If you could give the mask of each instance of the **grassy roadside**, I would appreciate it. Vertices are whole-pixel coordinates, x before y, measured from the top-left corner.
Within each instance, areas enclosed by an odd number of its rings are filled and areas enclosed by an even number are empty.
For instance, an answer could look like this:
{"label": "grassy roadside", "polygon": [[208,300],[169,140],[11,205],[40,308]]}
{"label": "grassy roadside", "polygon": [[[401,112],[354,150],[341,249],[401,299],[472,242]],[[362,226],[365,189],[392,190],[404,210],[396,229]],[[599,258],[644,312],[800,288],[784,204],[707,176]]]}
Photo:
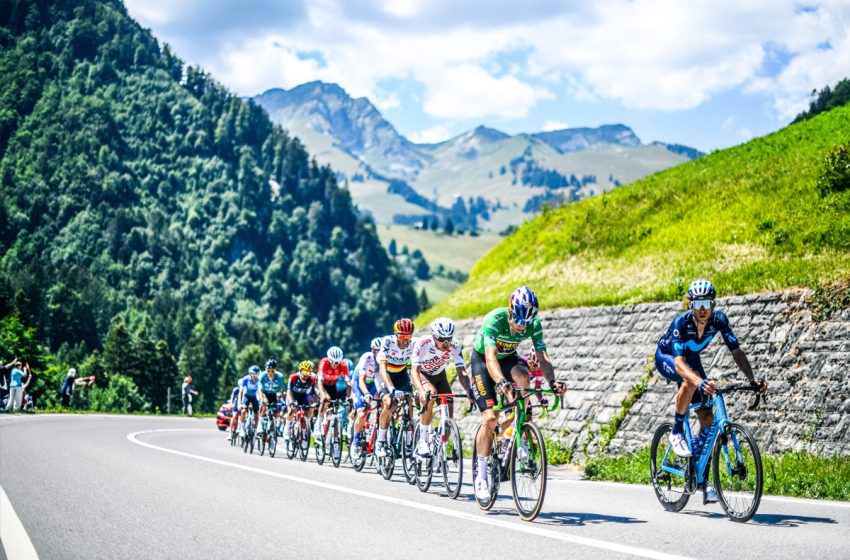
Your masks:
{"label": "grassy roadside", "polygon": [[[796,497],[841,500],[850,500],[850,459],[841,456],[827,457],[818,457],[805,452],[789,452],[777,455],[762,455],[764,478],[764,493]],[[592,458],[586,466],[585,475],[589,480],[603,480],[636,484],[650,484],[649,475],[649,448],[647,447],[635,453],[616,457],[603,456]]]}
{"label": "grassy roadside", "polygon": [[196,413],[189,417],[182,414],[173,413],[175,414],[156,413],[140,411],[136,412],[108,411],[83,410],[59,407],[52,407],[43,409],[37,409],[31,412],[19,412],[14,414],[35,415],[65,414],[88,415],[104,415],[127,416],[152,416],[166,418],[216,418],[216,413]]}

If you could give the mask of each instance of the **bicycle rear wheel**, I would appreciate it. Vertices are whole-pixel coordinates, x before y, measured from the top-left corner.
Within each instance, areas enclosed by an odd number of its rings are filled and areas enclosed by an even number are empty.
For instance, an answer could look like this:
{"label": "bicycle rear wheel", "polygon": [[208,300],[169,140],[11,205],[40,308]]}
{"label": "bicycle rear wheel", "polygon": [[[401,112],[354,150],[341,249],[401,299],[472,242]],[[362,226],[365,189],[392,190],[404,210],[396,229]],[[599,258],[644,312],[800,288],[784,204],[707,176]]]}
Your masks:
{"label": "bicycle rear wheel", "polygon": [[[491,509],[495,502],[498,495],[500,480],[500,465],[498,457],[495,452],[495,440],[490,454],[489,468],[490,494],[487,500],[480,500],[473,491],[473,495],[480,508],[485,511]],[[473,452],[472,469],[473,481],[476,480],[478,473],[477,432],[473,443]],[[481,431],[481,425],[477,430]]]}
{"label": "bicycle rear wheel", "polygon": [[745,522],[752,518],[759,506],[763,488],[763,474],[759,448],[753,435],[746,427],[736,423],[730,423],[715,442],[712,461],[714,483],[720,504],[729,518],[737,522]]}
{"label": "bicycle rear wheel", "polygon": [[326,455],[326,450],[325,446],[326,438],[324,437],[316,437],[323,434],[319,433],[319,434],[314,433],[313,442],[314,444],[316,460],[319,465],[323,465]]}
{"label": "bicycle rear wheel", "polygon": [[453,499],[457,498],[462,487],[463,479],[463,457],[462,440],[461,435],[456,423],[450,418],[445,421],[445,442],[442,446],[441,465],[444,482],[448,496]]}
{"label": "bicycle rear wheel", "polygon": [[660,425],[656,430],[652,440],[650,451],[650,477],[657,498],[665,510],[677,512],[684,508],[691,495],[687,492],[688,480],[691,471],[688,458],[677,457],[669,444],[669,436],[674,426],[668,422]]}
{"label": "bicycle rear wheel", "polygon": [[276,453],[278,438],[276,432],[272,432],[268,437],[268,445],[269,457],[274,458]]}
{"label": "bicycle rear wheel", "polygon": [[329,436],[331,440],[330,450],[332,463],[335,468],[339,467],[342,457],[342,433],[340,419],[335,416],[329,428]]}
{"label": "bicycle rear wheel", "polygon": [[378,470],[385,480],[390,480],[393,475],[396,457],[396,448],[400,434],[398,428],[393,427],[391,422],[391,426],[387,433],[389,452],[387,456],[378,459]]}
{"label": "bicycle rear wheel", "polygon": [[309,446],[310,438],[309,433],[307,427],[307,422],[302,419],[301,423],[301,427],[299,431],[299,456],[302,462],[306,462],[309,450]]}
{"label": "bicycle rear wheel", "polygon": [[516,509],[522,519],[526,521],[531,521],[537,517],[541,509],[545,496],[547,476],[547,464],[545,444],[541,431],[535,424],[530,422],[523,425],[520,434],[519,444],[515,443],[512,449],[510,460],[510,471],[513,497]]}
{"label": "bicycle rear wheel", "polygon": [[266,443],[267,433],[262,431],[257,437],[257,446],[259,449],[259,455],[262,456],[264,455]]}

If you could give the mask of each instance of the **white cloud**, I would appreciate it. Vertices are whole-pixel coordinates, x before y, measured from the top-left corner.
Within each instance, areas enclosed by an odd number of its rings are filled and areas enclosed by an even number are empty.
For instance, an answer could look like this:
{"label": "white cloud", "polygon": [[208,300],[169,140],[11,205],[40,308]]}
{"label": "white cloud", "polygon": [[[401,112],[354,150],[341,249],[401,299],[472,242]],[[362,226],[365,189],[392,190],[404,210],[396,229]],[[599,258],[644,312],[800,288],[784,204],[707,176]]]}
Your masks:
{"label": "white cloud", "polygon": [[[315,79],[337,82],[353,95],[379,100],[384,108],[397,107],[398,99],[379,84],[412,79],[422,85],[422,109],[436,119],[523,118],[542,100],[554,99],[553,85],[571,101],[613,101],[627,107],[676,111],[695,108],[717,93],[736,89],[771,96],[776,113],[784,119],[804,108],[811,90],[838,81],[850,68],[850,0],[813,0],[814,10],[801,10],[795,0],[602,0],[577,9],[561,2],[544,2],[526,7],[510,1],[470,3],[375,0],[348,4],[340,0],[308,0],[303,8],[298,1],[286,2],[286,10],[267,18],[240,16],[230,29],[225,16],[208,17],[208,26],[186,23],[205,4],[196,0],[127,0],[131,14],[159,32],[179,34],[161,37],[176,46],[191,44],[198,61],[235,92],[250,96],[270,87],[289,87]],[[767,48],[790,52],[791,62],[775,76],[764,76]],[[325,64],[297,58],[295,52],[319,52]],[[521,65],[509,53],[524,52]],[[818,47],[829,42],[831,50]],[[261,31],[246,33],[253,26]]]}
{"label": "white cloud", "polygon": [[409,140],[415,143],[420,144],[438,143],[449,139],[454,136],[451,125],[443,123],[415,133],[409,136]]}
{"label": "white cloud", "polygon": [[543,124],[542,131],[550,131],[561,130],[569,128],[568,123],[560,121],[554,120],[546,120]]}

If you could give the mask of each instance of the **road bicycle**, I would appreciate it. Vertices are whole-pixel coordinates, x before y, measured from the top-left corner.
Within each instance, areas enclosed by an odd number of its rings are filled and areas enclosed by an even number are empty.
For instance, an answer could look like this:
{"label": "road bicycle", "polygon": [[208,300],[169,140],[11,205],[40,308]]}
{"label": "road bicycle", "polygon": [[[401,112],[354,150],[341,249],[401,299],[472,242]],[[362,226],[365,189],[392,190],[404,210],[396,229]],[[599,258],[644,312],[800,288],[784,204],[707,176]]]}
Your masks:
{"label": "road bicycle", "polygon": [[286,443],[287,458],[292,459],[298,452],[300,457],[301,461],[306,461],[309,449],[310,430],[305,411],[308,409],[314,409],[319,405],[315,404],[308,405],[295,405],[295,410],[294,417],[290,421],[289,438]]}
{"label": "road bicycle", "polygon": [[[527,399],[533,394],[548,393],[555,394],[551,389],[521,388],[514,386],[515,399],[508,403],[502,395],[499,403],[493,410],[503,412],[513,409],[513,419],[510,426],[504,431],[511,433],[510,438],[500,440],[501,423],[497,423],[494,433],[488,473],[491,492],[487,499],[481,500],[476,495],[476,500],[481,510],[489,510],[495,502],[498,495],[500,482],[510,479],[515,509],[523,520],[532,521],[539,515],[545,497],[547,474],[547,465],[545,443],[541,430],[535,423],[527,420],[528,411],[533,408],[541,408],[541,417],[561,406],[562,399],[556,394],[551,408],[544,402],[536,405],[526,404]],[[478,465],[474,458],[473,463],[473,481],[477,477]],[[473,448],[473,458],[477,457],[477,433]]]}
{"label": "road bicycle", "polygon": [[412,419],[411,408],[409,400],[416,395],[409,392],[397,392],[401,394],[394,397],[396,405],[387,434],[390,453],[384,457],[378,457],[378,470],[387,481],[392,477],[396,460],[401,458],[405,478],[409,484],[416,484],[414,453],[414,437],[416,426]]}
{"label": "road bicycle", "polygon": [[247,409],[246,419],[243,425],[242,443],[241,445],[245,453],[253,453],[256,428],[254,424],[254,413],[253,408],[249,405]]}
{"label": "road bicycle", "polygon": [[[449,415],[449,407],[453,398],[467,398],[466,394],[433,394],[429,392],[426,396],[426,402],[433,400],[439,400],[439,421],[429,443],[430,457],[426,458],[415,457],[415,476],[416,484],[421,492],[426,492],[430,487],[434,471],[442,472],[444,484],[449,497],[453,499],[457,498],[462,487],[463,475],[463,459],[461,434],[456,423]],[[420,425],[417,423],[414,439],[414,450],[420,437]]]}
{"label": "road bicycle", "polygon": [[233,447],[237,445],[239,434],[239,429],[238,431],[239,423],[238,419],[239,413],[235,408],[233,414],[235,420],[231,422],[230,431],[230,445]]}
{"label": "road bicycle", "polygon": [[[375,457],[374,453],[376,447],[377,427],[378,416],[380,415],[380,401],[371,401],[365,408],[365,423],[364,428],[360,435],[358,446],[350,451],[353,468],[360,473],[368,461],[374,462]],[[376,411],[375,420],[371,422],[372,411]]]}
{"label": "road bicycle", "polygon": [[[706,396],[701,403],[693,404],[688,407],[684,424],[686,441],[693,456],[686,458],[678,457],[672,450],[668,439],[674,425],[668,422],[662,424],[655,430],[650,449],[650,472],[652,484],[659,502],[666,510],[676,512],[683,509],[691,496],[707,481],[710,463],[715,490],[722,508],[730,519],[737,522],[746,522],[757,512],[763,489],[763,475],[760,453],[756,440],[748,428],[729,419],[723,395],[741,391],[757,391],[758,387],[747,384],[728,384],[723,387],[716,388],[714,398]],[[714,417],[708,436],[700,447],[697,438],[693,438],[687,413],[691,410],[714,407]],[[749,409],[755,411],[763,397],[757,394]]]}
{"label": "road bicycle", "polygon": [[338,468],[342,459],[342,452],[346,443],[345,426],[347,419],[347,409],[348,403],[344,400],[333,400],[325,413],[322,421],[319,425],[321,428],[321,439],[314,438],[314,442],[316,446],[316,457],[319,464],[323,463],[325,457],[326,451],[330,451],[331,459],[333,466]]}
{"label": "road bicycle", "polygon": [[279,420],[275,417],[275,413],[279,410],[280,403],[276,403],[271,405],[267,405],[267,409],[266,413],[261,420],[261,430],[257,437],[259,442],[260,454],[262,456],[267,446],[270,458],[274,458],[277,449],[278,437],[278,426]]}

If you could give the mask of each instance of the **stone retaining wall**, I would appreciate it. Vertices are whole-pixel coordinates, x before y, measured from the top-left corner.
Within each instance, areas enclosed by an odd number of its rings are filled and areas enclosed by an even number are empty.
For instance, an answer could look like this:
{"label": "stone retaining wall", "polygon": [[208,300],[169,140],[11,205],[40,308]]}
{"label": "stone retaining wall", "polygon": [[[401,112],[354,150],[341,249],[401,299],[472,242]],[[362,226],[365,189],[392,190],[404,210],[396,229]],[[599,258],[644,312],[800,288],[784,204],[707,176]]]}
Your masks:
{"label": "stone retaining wall", "polygon": [[[816,322],[812,319],[810,290],[798,290],[718,299],[718,308],[724,310],[757,375],[769,380],[768,403],[755,412],[746,410],[752,397],[744,392],[726,398],[730,417],[754,429],[762,451],[807,450],[819,455],[850,454],[850,310],[837,311],[828,321]],[[647,388],[629,409],[605,451],[618,454],[647,446],[657,423],[672,419],[675,388],[655,372],[651,361],[659,337],[683,308],[681,302],[557,310],[541,313],[547,345],[559,379],[568,382],[567,406],[538,421],[547,436],[556,439],[572,451],[575,462],[599,451],[601,429],[617,415],[623,416],[623,401],[643,379]],[[726,381],[744,381],[722,340],[718,337],[701,356],[708,376]],[[482,319],[460,321],[457,329],[466,349],[471,348],[473,337]],[[465,439],[470,442],[481,416],[476,412],[458,417]],[[521,352],[530,350],[527,342],[521,346]]]}

